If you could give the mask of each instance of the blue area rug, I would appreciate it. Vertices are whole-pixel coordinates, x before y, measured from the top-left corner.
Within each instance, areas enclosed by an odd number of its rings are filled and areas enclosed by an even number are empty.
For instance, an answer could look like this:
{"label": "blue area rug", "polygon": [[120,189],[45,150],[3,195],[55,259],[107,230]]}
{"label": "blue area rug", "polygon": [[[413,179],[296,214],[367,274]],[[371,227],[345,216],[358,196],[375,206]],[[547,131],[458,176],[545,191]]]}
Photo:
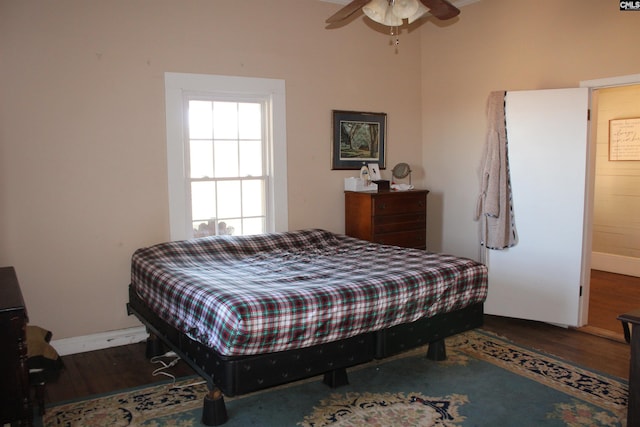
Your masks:
{"label": "blue area rug", "polygon": [[[329,388],[316,378],[236,398],[225,398],[229,420],[224,426],[299,426],[308,427],[331,426],[520,426],[622,426],[626,425],[627,382],[573,365],[563,360],[522,347],[487,332],[475,330],[447,339],[447,361],[436,362],[425,359],[426,347],[395,357],[349,369],[349,385],[334,389]],[[42,422],[44,426],[124,426],[177,427],[200,426],[202,400],[207,388],[194,377],[172,383],[121,392],[107,396],[50,406]]]}

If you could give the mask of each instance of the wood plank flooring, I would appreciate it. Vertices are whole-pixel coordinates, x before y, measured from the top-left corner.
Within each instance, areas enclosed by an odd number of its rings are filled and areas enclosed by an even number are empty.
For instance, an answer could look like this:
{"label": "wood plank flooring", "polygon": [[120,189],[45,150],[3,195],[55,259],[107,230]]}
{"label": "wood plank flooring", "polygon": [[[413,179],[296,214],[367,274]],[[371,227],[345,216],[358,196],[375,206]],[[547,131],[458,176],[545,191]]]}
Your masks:
{"label": "wood plank flooring", "polygon": [[628,344],[575,329],[560,327],[540,322],[505,318],[494,316],[485,316],[485,323],[483,329],[497,333],[521,345],[548,353],[585,367],[603,372],[624,379],[628,379],[629,373],[630,349]]}
{"label": "wood plank flooring", "polygon": [[618,315],[635,309],[640,308],[640,277],[630,276],[595,270],[591,271],[588,325],[582,329],[583,331],[623,341],[624,339],[621,324],[617,319]]}
{"label": "wood plank flooring", "polygon": [[[56,381],[46,385],[45,394],[45,403],[58,402],[82,397],[111,392],[116,390],[141,386],[171,379],[163,375],[154,376],[153,372],[161,365],[150,362],[145,355],[146,343],[137,343],[100,350],[70,355],[62,357],[65,367]],[[193,371],[185,362],[181,361],[165,371],[178,377],[194,375]],[[172,359],[163,359],[168,361]]]}

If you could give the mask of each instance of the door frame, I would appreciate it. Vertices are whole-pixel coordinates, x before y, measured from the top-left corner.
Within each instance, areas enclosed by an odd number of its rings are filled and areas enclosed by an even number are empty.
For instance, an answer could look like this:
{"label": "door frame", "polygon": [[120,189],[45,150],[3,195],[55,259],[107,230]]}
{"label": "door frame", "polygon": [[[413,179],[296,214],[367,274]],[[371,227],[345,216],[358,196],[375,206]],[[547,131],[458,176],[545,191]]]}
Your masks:
{"label": "door frame", "polygon": [[[588,160],[586,182],[587,189],[583,236],[583,248],[582,255],[583,275],[586,275],[581,282],[583,283],[583,291],[579,311],[579,316],[580,326],[584,326],[588,324],[588,316],[590,296],[590,279],[594,206],[595,180],[595,168],[596,154],[595,156],[596,133],[597,129],[596,122],[597,117],[591,115],[588,125]],[[640,74],[628,75],[598,79],[581,81],[579,87],[589,89],[589,110],[593,113],[592,102],[592,91],[599,89],[640,84]]]}

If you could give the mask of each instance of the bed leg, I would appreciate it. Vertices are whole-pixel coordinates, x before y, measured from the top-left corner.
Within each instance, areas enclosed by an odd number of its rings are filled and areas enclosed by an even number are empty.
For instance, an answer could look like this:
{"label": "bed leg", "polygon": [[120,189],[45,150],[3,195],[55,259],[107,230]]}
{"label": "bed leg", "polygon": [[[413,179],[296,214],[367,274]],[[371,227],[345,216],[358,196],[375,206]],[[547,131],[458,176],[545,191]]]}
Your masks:
{"label": "bed leg", "polygon": [[165,354],[166,351],[164,345],[160,339],[156,336],[154,334],[150,333],[146,341],[146,348],[145,355],[147,359],[151,359],[151,358]]}
{"label": "bed leg", "polygon": [[228,419],[226,408],[224,401],[223,394],[219,388],[215,387],[207,393],[204,399],[202,419],[202,424],[209,426],[216,426],[224,424]]}
{"label": "bed leg", "polygon": [[339,368],[341,369],[336,369],[325,373],[324,376],[323,383],[327,385],[332,388],[334,388],[349,384],[348,379],[347,373],[345,368]]}
{"label": "bed leg", "polygon": [[439,340],[435,341],[429,343],[427,354],[427,358],[431,360],[437,361],[441,361],[446,360],[446,350],[444,338]]}

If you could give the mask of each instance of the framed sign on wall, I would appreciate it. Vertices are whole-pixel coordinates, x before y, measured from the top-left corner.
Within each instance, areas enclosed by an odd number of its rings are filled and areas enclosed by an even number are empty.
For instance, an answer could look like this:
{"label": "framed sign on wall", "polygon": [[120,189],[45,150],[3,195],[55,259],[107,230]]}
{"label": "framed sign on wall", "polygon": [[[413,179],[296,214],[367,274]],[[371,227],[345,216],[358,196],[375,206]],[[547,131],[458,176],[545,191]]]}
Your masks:
{"label": "framed sign on wall", "polygon": [[640,160],[640,118],[630,118],[626,119],[613,119],[609,121],[609,160],[614,161],[619,161]]}

